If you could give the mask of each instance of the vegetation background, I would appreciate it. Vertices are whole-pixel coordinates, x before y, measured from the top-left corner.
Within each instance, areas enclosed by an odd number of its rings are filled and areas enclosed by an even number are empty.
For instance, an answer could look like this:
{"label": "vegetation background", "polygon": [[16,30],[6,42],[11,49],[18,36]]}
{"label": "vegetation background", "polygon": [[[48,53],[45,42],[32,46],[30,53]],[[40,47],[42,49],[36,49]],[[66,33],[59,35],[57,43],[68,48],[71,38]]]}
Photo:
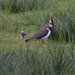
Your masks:
{"label": "vegetation background", "polygon": [[[75,75],[75,0],[0,0],[0,75]],[[56,25],[56,28],[53,28],[52,32],[49,38],[45,40],[45,41],[47,45],[45,46],[41,41],[37,41],[26,43],[25,44],[25,39],[29,38],[31,36],[39,29],[43,26],[48,24],[49,21],[52,15]],[[28,33],[28,37],[24,39],[19,35],[19,32],[22,30]]]}

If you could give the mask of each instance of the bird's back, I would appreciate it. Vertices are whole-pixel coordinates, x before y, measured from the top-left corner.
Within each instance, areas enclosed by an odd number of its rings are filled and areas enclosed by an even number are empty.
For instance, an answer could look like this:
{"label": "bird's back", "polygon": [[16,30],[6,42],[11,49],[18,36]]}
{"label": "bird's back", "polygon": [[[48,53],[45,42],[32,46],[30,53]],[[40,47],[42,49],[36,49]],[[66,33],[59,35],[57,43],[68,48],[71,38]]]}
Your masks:
{"label": "bird's back", "polygon": [[45,32],[46,28],[50,27],[47,25],[45,26],[44,26],[40,29],[31,37],[29,38],[31,39],[38,38],[42,36],[43,36],[43,31],[45,34],[44,30]]}

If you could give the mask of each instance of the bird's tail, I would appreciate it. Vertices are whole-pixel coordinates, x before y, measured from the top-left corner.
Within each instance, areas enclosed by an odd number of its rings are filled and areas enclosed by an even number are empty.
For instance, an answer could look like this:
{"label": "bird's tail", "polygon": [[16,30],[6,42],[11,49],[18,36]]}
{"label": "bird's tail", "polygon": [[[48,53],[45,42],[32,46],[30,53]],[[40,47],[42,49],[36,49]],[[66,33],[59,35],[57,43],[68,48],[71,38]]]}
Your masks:
{"label": "bird's tail", "polygon": [[27,39],[27,40],[24,41],[27,42],[31,41],[31,39]]}

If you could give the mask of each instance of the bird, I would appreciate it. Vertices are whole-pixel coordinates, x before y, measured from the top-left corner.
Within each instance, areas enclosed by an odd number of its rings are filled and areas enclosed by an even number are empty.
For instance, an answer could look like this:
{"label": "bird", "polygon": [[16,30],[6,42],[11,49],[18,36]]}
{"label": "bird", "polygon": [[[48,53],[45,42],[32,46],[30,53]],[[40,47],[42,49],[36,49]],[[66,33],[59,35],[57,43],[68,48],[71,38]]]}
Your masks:
{"label": "bird", "polygon": [[44,40],[49,37],[49,36],[51,33],[52,29],[55,25],[54,20],[53,22],[53,18],[51,18],[48,24],[49,25],[44,26],[37,31],[33,36],[28,39],[25,40],[25,42],[28,42],[32,40],[41,40],[43,44],[44,43],[45,44]]}
{"label": "bird", "polygon": [[19,34],[20,34],[22,38],[24,38],[28,36],[26,32],[22,31],[20,31]]}

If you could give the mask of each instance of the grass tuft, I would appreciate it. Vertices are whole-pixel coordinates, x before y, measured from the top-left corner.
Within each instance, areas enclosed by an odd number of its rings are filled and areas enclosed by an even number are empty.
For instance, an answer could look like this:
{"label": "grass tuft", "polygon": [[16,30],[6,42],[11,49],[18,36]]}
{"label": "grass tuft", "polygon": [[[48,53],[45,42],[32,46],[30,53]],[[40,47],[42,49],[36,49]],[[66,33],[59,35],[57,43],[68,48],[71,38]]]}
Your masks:
{"label": "grass tuft", "polygon": [[55,43],[55,46],[49,46],[47,50],[46,50],[42,53],[41,54],[38,50],[32,51],[34,50],[30,50],[29,45],[27,46],[28,48],[29,49],[25,50],[21,48],[17,50],[9,51],[5,53],[1,51],[0,54],[0,74],[4,74],[8,75],[12,74],[16,75],[17,74],[21,75],[25,74],[28,75],[26,74],[31,75],[29,74],[34,75],[39,74],[39,75],[43,74],[48,75],[54,75],[52,74],[56,75],[60,75],[65,74],[63,75],[67,74],[69,75],[69,72],[72,72],[74,69],[75,64],[74,61],[75,63],[74,54],[74,47],[73,45],[68,47],[63,47],[63,44],[61,47],[58,43],[57,46]]}

